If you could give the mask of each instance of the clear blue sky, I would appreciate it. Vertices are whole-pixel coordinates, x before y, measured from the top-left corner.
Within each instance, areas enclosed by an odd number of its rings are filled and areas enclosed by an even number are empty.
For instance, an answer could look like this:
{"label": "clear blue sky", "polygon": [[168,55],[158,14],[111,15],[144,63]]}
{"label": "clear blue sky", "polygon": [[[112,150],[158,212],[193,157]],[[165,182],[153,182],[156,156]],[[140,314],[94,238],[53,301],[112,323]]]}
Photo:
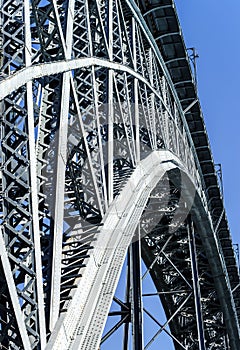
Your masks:
{"label": "clear blue sky", "polygon": [[222,164],[223,171],[224,193],[225,205],[234,243],[240,243],[240,187],[238,184],[240,176],[240,113],[239,109],[240,99],[240,71],[239,67],[240,61],[240,0],[234,0],[228,1],[218,0],[175,0],[187,47],[196,47],[199,57],[197,61],[199,95],[215,162]]}
{"label": "clear blue sky", "polygon": [[[218,0],[175,0],[187,47],[195,47],[199,55],[197,62],[198,82],[198,91],[215,163],[221,163],[223,171],[224,193],[225,206],[234,243],[240,243],[240,186],[238,182],[240,175],[240,107],[240,28],[240,0],[234,0],[228,1]],[[161,335],[156,343],[151,346],[148,350],[174,350],[172,343],[166,336]],[[119,340],[116,334],[115,343],[116,349],[122,349]],[[151,334],[156,330],[154,325],[150,322]],[[112,350],[107,343],[101,349]],[[146,288],[151,289],[151,281]],[[164,317],[160,317],[160,321],[164,323]],[[150,338],[150,333],[146,338]]]}

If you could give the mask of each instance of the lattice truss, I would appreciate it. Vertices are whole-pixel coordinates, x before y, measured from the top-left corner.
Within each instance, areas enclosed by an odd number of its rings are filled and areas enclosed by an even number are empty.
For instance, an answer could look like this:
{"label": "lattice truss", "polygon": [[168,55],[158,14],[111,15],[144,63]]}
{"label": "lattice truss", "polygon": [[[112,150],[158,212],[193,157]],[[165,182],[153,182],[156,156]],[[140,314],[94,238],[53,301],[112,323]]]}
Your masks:
{"label": "lattice truss", "polygon": [[[177,171],[168,173],[152,193],[141,220],[141,227],[143,232],[142,245],[142,253],[145,264],[150,267],[143,277],[150,273],[160,295],[161,302],[167,314],[167,322],[173,335],[178,336],[173,338],[176,349],[200,349],[197,314],[195,303],[199,298],[201,302],[200,322],[203,322],[205,331],[204,337],[206,349],[218,349],[228,347],[222,309],[214,284],[213,277],[199,229],[186,213],[185,203],[181,195],[181,188],[180,183],[184,181]],[[159,335],[166,328],[166,324],[161,326],[155,336]],[[146,344],[150,345],[154,338]]]}
{"label": "lattice truss", "polygon": [[[0,280],[0,342],[3,349],[44,349],[59,319],[66,313],[87,265],[105,215],[138,164],[154,150],[168,149],[179,158],[186,168],[198,191],[202,190],[199,168],[193,145],[182,110],[160,57],[151,43],[143,26],[133,15],[128,1],[112,0],[108,1],[78,0],[0,0],[1,7],[0,18],[1,103],[1,226],[0,245],[1,249]],[[167,246],[162,250],[168,225],[167,220],[158,227],[160,233],[145,236],[144,245],[150,247],[161,263],[154,273],[160,276],[156,283],[163,290],[182,288],[188,290],[172,299],[164,298],[163,303],[171,316],[184,301],[184,306],[172,331],[182,335],[191,349],[195,349],[196,332],[191,280],[188,241],[188,232],[185,226],[169,237]],[[199,272],[203,289],[203,304],[206,332],[209,348],[214,349],[212,343],[221,344],[226,341],[223,317],[208,264],[200,238],[196,233],[196,253],[200,257]],[[172,197],[178,196],[177,191],[172,190]],[[186,324],[191,331],[186,334]],[[141,221],[146,220],[147,210]]]}

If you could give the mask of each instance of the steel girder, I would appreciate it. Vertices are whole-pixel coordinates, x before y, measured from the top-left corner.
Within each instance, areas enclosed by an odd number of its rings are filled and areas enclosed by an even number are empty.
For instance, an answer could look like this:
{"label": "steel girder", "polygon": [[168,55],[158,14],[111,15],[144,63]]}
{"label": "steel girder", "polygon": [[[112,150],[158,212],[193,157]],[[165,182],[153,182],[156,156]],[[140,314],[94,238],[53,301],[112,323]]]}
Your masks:
{"label": "steel girder", "polygon": [[[205,191],[205,182],[191,133],[168,70],[160,52],[136,4],[130,0],[95,1],[91,0],[1,0],[0,23],[1,76],[0,87],[1,133],[1,193],[0,278],[2,283],[0,301],[0,341],[3,348],[19,349],[62,348],[63,344],[72,349],[79,347],[77,338],[84,342],[82,348],[97,348],[126,251],[138,222],[142,221],[142,230],[147,232],[142,240],[144,261],[151,266],[160,248],[162,264],[154,264],[153,280],[158,289],[165,292],[181,286],[180,277],[184,276],[185,258],[192,273],[185,278],[192,290],[188,297],[188,309],[197,301],[204,300],[204,306],[199,306],[188,318],[182,313],[171,327],[172,333],[191,348],[195,348],[200,333],[209,349],[219,342],[223,348],[228,342],[231,349],[239,349],[239,329],[236,310],[240,301],[231,292],[239,287],[239,277],[235,270],[234,254],[222,254],[218,237],[221,227],[221,218],[215,226],[214,208]],[[178,222],[172,222],[168,213],[178,205],[179,198],[164,202],[164,190],[159,182],[161,176],[177,167],[187,173],[198,199],[192,202],[191,220],[181,216]],[[142,213],[154,190],[165,218],[161,224],[149,207]],[[172,301],[167,297],[161,298],[169,317],[178,310],[178,303],[182,298],[181,294]],[[172,225],[173,250],[162,249],[161,243],[166,239],[165,234]],[[106,286],[112,291],[106,301],[99,283],[103,276],[115,276],[107,279]],[[96,317],[100,319],[96,337],[89,342],[89,333]],[[122,231],[113,228],[123,220],[130,233],[121,241]],[[173,175],[171,197],[183,189],[181,183],[173,184],[178,177]],[[97,311],[91,319],[85,302],[89,297]],[[184,333],[181,327],[193,325],[193,332]],[[117,242],[120,246],[118,259],[113,255]],[[167,150],[160,168],[158,155]],[[172,281],[171,277],[174,267],[180,275]],[[158,243],[154,237],[157,224],[160,238]],[[214,252],[218,265],[210,263]],[[99,311],[104,299],[104,314]],[[217,334],[217,326],[224,330]],[[207,222],[202,226],[198,223],[202,220]],[[63,327],[70,330],[64,335]],[[182,249],[181,258],[176,255]],[[201,298],[201,287],[205,291]],[[99,298],[94,298],[93,290]],[[183,247],[186,240],[188,248]]]}

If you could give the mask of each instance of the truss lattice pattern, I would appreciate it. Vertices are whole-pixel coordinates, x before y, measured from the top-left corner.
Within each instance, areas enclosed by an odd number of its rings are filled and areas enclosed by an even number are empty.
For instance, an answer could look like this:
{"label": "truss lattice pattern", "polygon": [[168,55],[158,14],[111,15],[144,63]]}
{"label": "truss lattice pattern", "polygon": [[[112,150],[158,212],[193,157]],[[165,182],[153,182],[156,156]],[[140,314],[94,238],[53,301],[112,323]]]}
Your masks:
{"label": "truss lattice pattern", "polygon": [[[200,333],[204,339],[205,349],[239,349],[239,298],[237,294],[239,279],[219,188],[209,182],[217,180],[214,172],[209,179],[206,166],[212,168],[212,158],[204,165],[206,158],[196,146],[202,139],[194,134],[191,108],[198,104],[196,95],[186,107],[178,87],[173,82],[182,70],[168,59],[166,36],[172,29],[165,26],[169,18],[176,15],[172,1],[139,1],[138,6],[131,0],[0,0],[0,29],[1,193],[0,208],[1,220],[0,247],[0,342],[3,349],[57,349],[61,348],[98,349],[99,343],[126,251],[139,221],[142,233],[142,255],[147,266],[152,266],[151,275],[157,289],[163,293],[161,299],[168,318],[172,318],[171,331],[175,338],[175,348],[198,349]],[[128,217],[123,225],[132,233],[116,245],[123,216]],[[97,281],[102,276],[107,276],[108,300]],[[105,266],[104,258],[111,260],[110,249],[116,254],[115,264]],[[193,199],[182,201],[182,193],[187,193],[185,187],[191,188],[189,196]],[[211,267],[212,254],[217,254],[218,267]],[[95,291],[97,296],[89,309],[87,301]],[[153,163],[156,168],[162,167],[164,174],[154,170]],[[185,215],[187,202],[191,219]],[[164,155],[157,164],[156,154]],[[159,25],[162,32],[154,37]],[[196,311],[196,299],[201,304]],[[180,173],[189,180],[182,181]],[[80,309],[74,313],[80,300]],[[207,222],[202,230],[201,221]],[[95,317],[91,313],[96,305]],[[126,193],[125,202],[121,196]],[[209,151],[207,142],[204,147]]]}

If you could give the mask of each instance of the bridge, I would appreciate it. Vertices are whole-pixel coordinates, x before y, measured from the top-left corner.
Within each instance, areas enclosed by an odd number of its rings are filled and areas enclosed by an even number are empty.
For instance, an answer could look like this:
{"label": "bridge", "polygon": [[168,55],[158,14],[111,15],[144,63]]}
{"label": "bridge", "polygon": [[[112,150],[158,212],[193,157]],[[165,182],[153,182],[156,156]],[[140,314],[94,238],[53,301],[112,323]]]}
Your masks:
{"label": "bridge", "polygon": [[[119,344],[123,350],[153,349],[155,341],[161,347],[161,333],[167,334],[176,350],[240,349],[239,323],[240,315],[239,273],[220,188],[208,139],[193,73],[173,0],[0,0],[0,130],[1,134],[0,267],[0,349],[69,349],[90,350],[112,348],[111,340],[117,330],[122,330]],[[158,330],[147,338],[144,333],[147,314]],[[143,288],[145,279],[150,279],[155,291],[148,294]],[[145,299],[154,298],[155,315],[146,308]],[[120,289],[124,289],[124,298],[118,297],[116,293],[121,273]],[[166,319],[164,325],[156,317],[163,309]],[[118,317],[113,327],[108,325],[113,316]]]}

